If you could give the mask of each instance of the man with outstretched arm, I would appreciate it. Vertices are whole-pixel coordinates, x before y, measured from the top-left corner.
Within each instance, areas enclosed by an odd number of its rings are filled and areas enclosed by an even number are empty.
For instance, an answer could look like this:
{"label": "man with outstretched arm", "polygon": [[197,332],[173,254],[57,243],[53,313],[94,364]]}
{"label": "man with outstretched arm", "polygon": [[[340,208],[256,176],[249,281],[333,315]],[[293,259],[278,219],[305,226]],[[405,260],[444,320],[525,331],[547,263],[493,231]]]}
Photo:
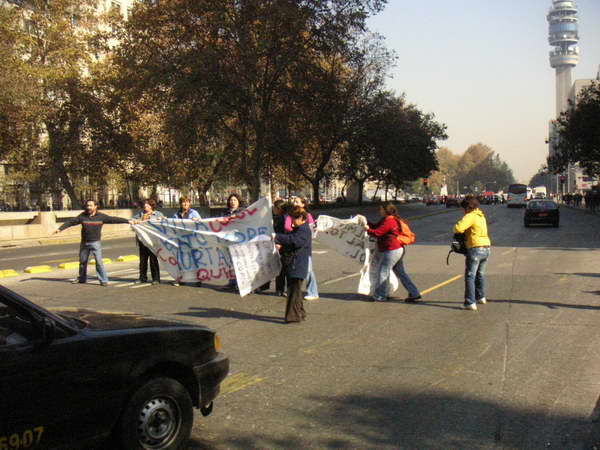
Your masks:
{"label": "man with outstretched arm", "polygon": [[108,279],[102,259],[101,236],[102,227],[105,223],[112,224],[126,223],[133,224],[133,221],[124,218],[109,216],[97,211],[97,203],[93,200],[87,200],[85,211],[74,218],[70,219],[60,226],[53,234],[56,234],[71,226],[82,225],[79,259],[79,277],[72,283],[86,283],[87,279],[87,266],[90,254],[92,253],[96,261],[96,270],[101,286],[108,286]]}

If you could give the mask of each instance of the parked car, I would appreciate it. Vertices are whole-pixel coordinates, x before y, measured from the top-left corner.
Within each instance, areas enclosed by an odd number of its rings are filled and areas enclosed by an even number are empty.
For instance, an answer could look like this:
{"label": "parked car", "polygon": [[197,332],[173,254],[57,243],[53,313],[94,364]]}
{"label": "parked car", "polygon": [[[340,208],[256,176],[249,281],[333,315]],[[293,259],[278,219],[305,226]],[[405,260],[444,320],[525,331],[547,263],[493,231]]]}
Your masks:
{"label": "parked car", "polygon": [[0,286],[0,396],[2,403],[0,410],[0,449],[45,448],[90,448],[90,442],[111,437],[115,444],[110,447],[129,450],[148,449],[179,449],[190,437],[193,420],[193,408],[199,408],[204,416],[210,414],[221,383],[229,371],[229,360],[221,351],[220,340],[212,329],[180,322],[160,320],[135,314],[113,314],[82,309],[74,309],[52,312],[38,306],[5,287]]}
{"label": "parked car", "polygon": [[558,227],[560,220],[560,214],[558,204],[551,200],[530,200],[527,205],[524,216],[524,226],[528,227],[532,224],[549,224]]}

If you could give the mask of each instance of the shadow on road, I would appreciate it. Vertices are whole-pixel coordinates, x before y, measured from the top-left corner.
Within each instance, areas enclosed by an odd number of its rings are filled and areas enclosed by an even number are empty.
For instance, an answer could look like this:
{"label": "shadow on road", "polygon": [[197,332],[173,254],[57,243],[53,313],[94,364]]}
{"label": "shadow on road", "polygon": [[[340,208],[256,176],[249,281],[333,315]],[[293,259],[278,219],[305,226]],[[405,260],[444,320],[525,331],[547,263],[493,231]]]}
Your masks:
{"label": "shadow on road", "polygon": [[310,398],[311,402],[320,407],[307,410],[290,406],[285,412],[294,425],[293,429],[242,435],[234,432],[224,437],[213,447],[201,441],[192,441],[190,449],[226,448],[247,449],[251,448],[286,449],[312,448],[327,449],[372,448],[417,449],[464,449],[513,448],[532,449],[555,448],[570,449],[581,448],[592,449],[595,442],[594,424],[586,417],[572,415],[565,412],[509,407],[496,401],[442,393],[419,393],[392,391],[373,394],[360,394],[330,397],[326,396],[314,396]]}
{"label": "shadow on road", "polygon": [[285,324],[283,317],[267,316],[242,312],[220,308],[193,307],[187,312],[176,313],[177,316],[182,316],[204,318],[229,318],[241,320],[250,320],[275,323],[280,324]]}
{"label": "shadow on road", "polygon": [[600,273],[555,273],[555,275],[574,275],[584,277],[600,278]]}

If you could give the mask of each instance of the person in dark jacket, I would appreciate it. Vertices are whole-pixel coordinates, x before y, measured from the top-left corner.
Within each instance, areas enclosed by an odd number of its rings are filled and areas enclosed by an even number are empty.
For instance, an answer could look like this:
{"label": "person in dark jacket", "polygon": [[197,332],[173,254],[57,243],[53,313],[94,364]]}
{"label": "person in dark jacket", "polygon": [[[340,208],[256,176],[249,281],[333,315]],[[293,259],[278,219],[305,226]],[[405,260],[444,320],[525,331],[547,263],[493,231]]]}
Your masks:
{"label": "person in dark jacket", "polygon": [[86,201],[86,210],[73,219],[68,220],[55,231],[54,234],[58,233],[67,228],[77,225],[82,225],[79,259],[79,277],[73,283],[86,283],[87,279],[87,266],[90,254],[92,253],[96,261],[96,269],[98,277],[102,286],[107,286],[108,282],[108,277],[106,273],[102,259],[101,236],[102,227],[105,223],[112,224],[128,223],[133,225],[133,221],[123,218],[109,216],[97,211],[97,203],[93,200]]}
{"label": "person in dark jacket", "polygon": [[303,302],[302,286],[303,280],[307,278],[309,270],[309,262],[312,252],[312,231],[307,222],[307,212],[302,208],[297,207],[292,210],[290,214],[293,220],[293,230],[289,233],[276,233],[275,238],[275,242],[282,247],[281,251],[284,262],[288,286],[288,298],[286,308],[285,319],[286,323],[293,323],[300,322],[306,318],[306,313],[304,309]]}
{"label": "person in dark jacket", "polygon": [[[150,268],[152,279],[152,284],[156,285],[160,284],[160,270],[157,256],[136,236],[136,242],[139,248],[139,278],[136,282],[136,284],[147,283],[148,261],[150,262]],[[133,218],[136,223],[151,220],[159,221],[165,217],[161,212],[155,210],[156,202],[154,199],[146,199],[143,206],[143,210],[139,212]]]}

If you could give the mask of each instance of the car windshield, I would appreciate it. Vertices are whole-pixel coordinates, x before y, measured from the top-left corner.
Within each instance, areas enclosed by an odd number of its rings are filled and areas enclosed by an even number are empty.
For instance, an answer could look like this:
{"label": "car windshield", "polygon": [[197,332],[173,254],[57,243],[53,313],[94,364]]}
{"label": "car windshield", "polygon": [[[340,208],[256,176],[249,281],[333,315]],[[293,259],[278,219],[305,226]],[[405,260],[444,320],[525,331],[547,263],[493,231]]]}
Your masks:
{"label": "car windshield", "polygon": [[509,186],[508,192],[512,194],[516,194],[518,195],[527,193],[527,186],[522,184],[514,184]]}
{"label": "car windshield", "polygon": [[557,205],[555,202],[549,201],[531,201],[528,205],[530,209],[547,210],[550,210],[557,209]]}

